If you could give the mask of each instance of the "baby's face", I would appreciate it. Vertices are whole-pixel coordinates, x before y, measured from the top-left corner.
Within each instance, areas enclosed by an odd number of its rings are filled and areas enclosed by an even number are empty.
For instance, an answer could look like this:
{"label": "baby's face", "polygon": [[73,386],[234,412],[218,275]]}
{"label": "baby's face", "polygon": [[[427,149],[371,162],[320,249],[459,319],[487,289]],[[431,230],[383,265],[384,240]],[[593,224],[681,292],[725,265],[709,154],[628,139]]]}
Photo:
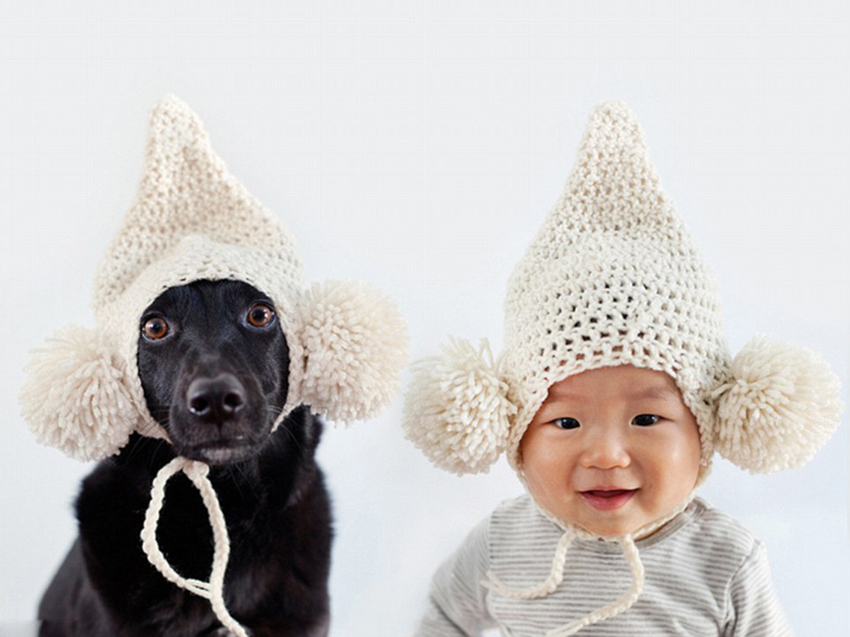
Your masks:
{"label": "baby's face", "polygon": [[671,512],[683,503],[695,486],[699,470],[701,451],[697,424],[671,377],[661,372],[625,365],[586,371],[551,385],[547,398],[531,422],[521,441],[522,462],[530,492],[540,505],[561,519],[575,524],[596,535],[612,537],[631,533]]}

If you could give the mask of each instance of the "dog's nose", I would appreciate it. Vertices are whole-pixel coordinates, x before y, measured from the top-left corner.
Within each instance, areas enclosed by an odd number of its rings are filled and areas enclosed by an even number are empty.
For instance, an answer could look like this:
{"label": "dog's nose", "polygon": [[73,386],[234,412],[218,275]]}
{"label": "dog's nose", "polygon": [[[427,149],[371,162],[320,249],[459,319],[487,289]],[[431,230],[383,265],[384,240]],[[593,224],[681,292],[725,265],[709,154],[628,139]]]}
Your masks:
{"label": "dog's nose", "polygon": [[244,387],[234,375],[227,373],[223,373],[213,378],[197,378],[191,382],[187,390],[186,400],[189,411],[196,417],[205,421],[220,422],[233,418],[245,404],[246,393]]}

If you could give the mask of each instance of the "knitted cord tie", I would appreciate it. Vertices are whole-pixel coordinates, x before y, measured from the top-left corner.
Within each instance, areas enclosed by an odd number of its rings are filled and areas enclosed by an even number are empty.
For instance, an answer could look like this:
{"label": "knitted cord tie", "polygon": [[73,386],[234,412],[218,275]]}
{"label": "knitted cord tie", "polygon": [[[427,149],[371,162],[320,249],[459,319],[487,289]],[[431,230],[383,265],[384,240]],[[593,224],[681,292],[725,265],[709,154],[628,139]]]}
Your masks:
{"label": "knitted cord tie", "polygon": [[543,597],[555,591],[562,581],[565,562],[568,549],[575,537],[575,533],[571,528],[563,534],[558,543],[553,559],[551,571],[547,579],[540,584],[523,589],[510,589],[499,579],[493,571],[487,571],[488,580],[482,581],[483,586],[505,597],[525,600]]}
{"label": "knitted cord tie", "polygon": [[[631,570],[632,585],[622,596],[609,604],[561,627],[548,631],[544,637],[567,637],[573,635],[586,626],[605,620],[628,610],[637,600],[643,591],[644,579],[644,568],[639,556],[639,553],[631,534],[618,539]],[[488,580],[482,582],[483,586],[503,596],[523,600],[538,598],[548,595],[555,591],[562,581],[567,551],[576,536],[575,530],[567,529],[559,541],[553,559],[551,572],[547,580],[538,585],[523,589],[509,589],[492,571],[488,572]]]}
{"label": "knitted cord tie", "polygon": [[[248,632],[227,611],[223,596],[224,577],[228,560],[230,547],[225,521],[218,499],[208,476],[209,468],[205,463],[178,457],[161,468],[153,481],[150,503],[146,512],[141,536],[143,549],[150,562],[167,580],[184,589],[199,596],[210,600],[213,612],[225,628],[238,637],[248,637]],[[209,516],[214,538],[214,552],[210,580],[206,581],[181,577],[168,562],[161,551],[156,538],[156,531],[165,495],[165,486],[169,479],[181,471],[184,472],[200,493]]]}
{"label": "knitted cord tie", "polygon": [[639,553],[631,534],[618,539],[625,557],[631,568],[632,584],[628,590],[618,599],[578,620],[569,623],[561,627],[548,631],[544,637],[567,637],[575,634],[581,629],[589,625],[603,621],[626,611],[635,603],[643,591],[644,581],[644,568],[639,556]]}

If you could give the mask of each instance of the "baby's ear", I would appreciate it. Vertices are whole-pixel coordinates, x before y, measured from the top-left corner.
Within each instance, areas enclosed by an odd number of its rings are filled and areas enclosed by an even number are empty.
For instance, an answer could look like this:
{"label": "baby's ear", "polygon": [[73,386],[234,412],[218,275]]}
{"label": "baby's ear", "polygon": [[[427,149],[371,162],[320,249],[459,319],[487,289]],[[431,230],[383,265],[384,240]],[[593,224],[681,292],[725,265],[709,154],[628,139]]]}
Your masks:
{"label": "baby's ear", "polygon": [[414,375],[405,399],[402,424],[408,438],[438,467],[458,474],[486,472],[506,448],[511,418],[518,410],[507,398],[507,383],[498,376],[486,340],[477,351],[468,341],[457,339],[444,348],[442,355],[420,361],[414,367]]}
{"label": "baby's ear", "polygon": [[327,281],[313,286],[306,292],[299,309],[299,337],[303,346],[304,367],[299,396],[300,402],[311,405],[312,412],[322,414],[327,420],[343,423],[371,418],[387,406],[397,392],[400,373],[407,360],[408,337],[406,325],[394,303],[385,295],[376,291],[366,284],[354,281]]}
{"label": "baby's ear", "polygon": [[137,422],[137,412],[133,405],[123,366],[99,336],[100,332],[76,326],[68,326],[47,339],[45,346],[33,351],[31,361],[26,368],[27,378],[20,394],[22,414],[40,443],[55,447],[73,458],[84,461],[103,459],[117,453],[127,442]]}
{"label": "baby's ear", "polygon": [[803,466],[826,442],[838,426],[843,407],[840,397],[840,382],[824,359],[810,350],[760,335],[749,341],[731,363],[731,379],[713,393],[717,400],[717,417],[714,436],[715,449],[736,465],[753,473],[766,473]]}

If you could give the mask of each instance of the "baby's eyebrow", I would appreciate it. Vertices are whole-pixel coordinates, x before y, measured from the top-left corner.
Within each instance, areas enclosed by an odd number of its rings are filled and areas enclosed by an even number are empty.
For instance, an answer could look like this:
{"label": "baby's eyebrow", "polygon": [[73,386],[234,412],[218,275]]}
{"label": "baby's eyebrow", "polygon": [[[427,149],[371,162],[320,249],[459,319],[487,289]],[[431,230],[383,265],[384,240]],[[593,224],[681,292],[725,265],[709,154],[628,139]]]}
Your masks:
{"label": "baby's eyebrow", "polygon": [[635,390],[635,391],[629,393],[630,398],[638,400],[641,399],[669,399],[674,398],[678,399],[680,395],[678,389],[665,384],[666,385],[658,385]]}
{"label": "baby's eyebrow", "polygon": [[[677,388],[664,384],[628,390],[625,392],[629,399],[635,400],[650,399],[678,399],[680,394]],[[549,392],[549,397],[567,401],[577,401],[583,398],[582,394],[566,389],[551,388]]]}

